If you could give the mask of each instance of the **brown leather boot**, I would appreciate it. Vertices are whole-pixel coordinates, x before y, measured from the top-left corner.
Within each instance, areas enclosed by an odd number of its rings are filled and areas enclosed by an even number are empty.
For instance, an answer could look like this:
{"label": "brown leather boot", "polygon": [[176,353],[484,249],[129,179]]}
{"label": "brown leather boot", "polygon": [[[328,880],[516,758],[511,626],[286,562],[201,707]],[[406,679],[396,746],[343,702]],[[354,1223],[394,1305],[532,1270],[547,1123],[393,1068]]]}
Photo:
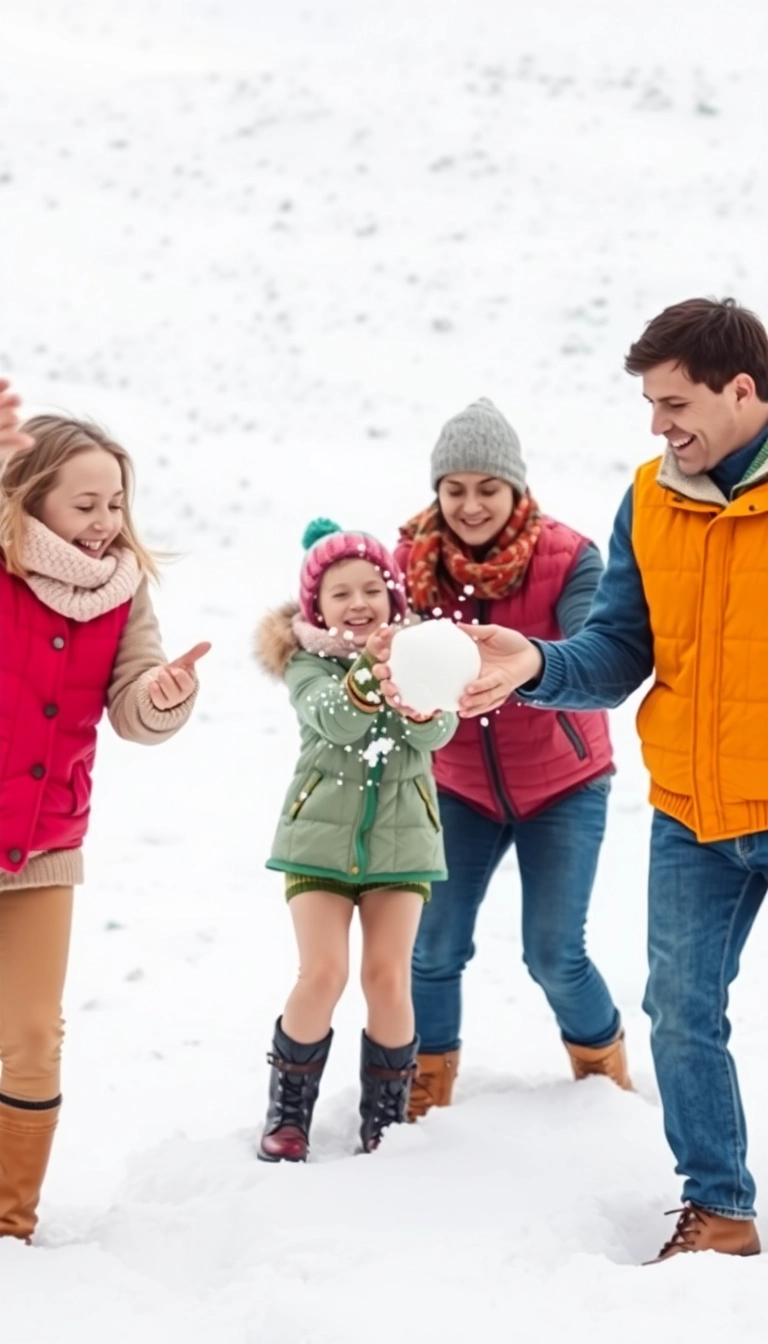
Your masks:
{"label": "brown leather boot", "polygon": [[728,1218],[707,1211],[688,1202],[682,1209],[668,1211],[679,1215],[675,1230],[670,1240],[664,1245],[656,1258],[645,1264],[657,1264],[680,1253],[697,1252],[709,1250],[733,1256],[753,1256],[761,1253],[761,1246],[754,1221]]}
{"label": "brown leather boot", "polygon": [[566,1041],[565,1045],[569,1055],[574,1076],[577,1081],[592,1075],[602,1075],[609,1078],[624,1090],[634,1090],[628,1072],[624,1035],[623,1030],[615,1041],[605,1047],[593,1048],[577,1045]]}
{"label": "brown leather boot", "polygon": [[443,1107],[451,1104],[453,1087],[458,1071],[460,1052],[456,1050],[440,1054],[419,1054],[416,1061],[417,1071],[412,1083],[406,1119],[411,1122],[424,1117],[433,1106]]}
{"label": "brown leather boot", "polygon": [[36,1212],[49,1159],[60,1108],[59,1098],[54,1106],[41,1109],[24,1107],[0,1101],[0,1236],[10,1236],[29,1241],[37,1223]]}

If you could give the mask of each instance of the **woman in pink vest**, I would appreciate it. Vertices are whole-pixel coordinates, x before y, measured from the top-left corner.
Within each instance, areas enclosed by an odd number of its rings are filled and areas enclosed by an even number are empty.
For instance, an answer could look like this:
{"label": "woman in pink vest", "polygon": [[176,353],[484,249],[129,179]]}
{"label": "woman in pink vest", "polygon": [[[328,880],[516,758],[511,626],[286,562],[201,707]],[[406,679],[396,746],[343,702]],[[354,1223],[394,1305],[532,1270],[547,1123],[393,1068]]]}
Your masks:
{"label": "woman in pink vest", "polygon": [[[413,993],[421,1051],[408,1114],[414,1120],[434,1105],[449,1105],[459,1060],[462,974],[473,953],[475,920],[494,872],[511,845],[515,846],[521,878],[523,956],[531,976],[542,987],[557,1021],[576,1078],[602,1072],[625,1088],[630,1086],[619,1014],[604,981],[585,951],[585,924],[603,836],[613,760],[605,714],[543,712],[511,701],[489,719],[463,720],[455,737],[434,759],[450,878],[434,887],[434,900],[423,912],[413,960]],[[549,640],[572,636],[584,622],[603,567],[597,547],[571,528],[541,513],[528,488],[518,436],[494,405],[483,398],[450,420],[443,428],[430,460],[436,501],[402,528],[396,556],[406,574],[410,604],[423,617],[441,614],[459,620],[502,625]]]}
{"label": "woman in pink vest", "polygon": [[127,453],[94,425],[42,415],[18,427],[15,397],[0,382],[0,457],[7,456],[0,483],[0,1063],[0,1235],[29,1240],[37,1221],[36,1212],[60,1108],[61,1005],[67,962],[74,886],[83,880],[81,846],[87,829],[97,725],[105,706],[114,729],[125,739],[150,744],[164,742],[187,721],[196,693],[195,662],[210,646],[200,645],[173,663],[166,663],[148,591],[148,578],[156,574],[152,558],[137,538],[128,504],[132,473]]}

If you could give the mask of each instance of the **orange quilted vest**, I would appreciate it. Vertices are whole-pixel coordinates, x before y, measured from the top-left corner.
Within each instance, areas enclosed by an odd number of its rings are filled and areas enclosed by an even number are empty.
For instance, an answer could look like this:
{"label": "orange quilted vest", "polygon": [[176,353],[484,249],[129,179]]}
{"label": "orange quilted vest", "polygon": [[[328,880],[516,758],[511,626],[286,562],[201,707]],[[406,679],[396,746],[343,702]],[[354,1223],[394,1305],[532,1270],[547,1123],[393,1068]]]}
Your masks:
{"label": "orange quilted vest", "polygon": [[651,804],[688,826],[701,842],[733,838],[768,828],[768,479],[758,484],[726,505],[695,500],[657,483],[658,458],[638,469],[634,484],[632,538],[649,608],[654,642],[655,682],[637,714],[644,759],[651,776]]}

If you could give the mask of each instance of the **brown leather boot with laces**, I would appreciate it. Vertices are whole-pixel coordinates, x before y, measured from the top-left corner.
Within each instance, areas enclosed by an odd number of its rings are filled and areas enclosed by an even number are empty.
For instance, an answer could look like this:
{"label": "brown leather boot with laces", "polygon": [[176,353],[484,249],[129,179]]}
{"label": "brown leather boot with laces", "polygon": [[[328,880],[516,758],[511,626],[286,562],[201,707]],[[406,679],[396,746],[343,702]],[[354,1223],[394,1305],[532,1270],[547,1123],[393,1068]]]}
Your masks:
{"label": "brown leather boot with laces", "polygon": [[708,1251],[737,1256],[750,1256],[760,1254],[761,1246],[754,1220],[734,1219],[715,1214],[687,1202],[682,1209],[669,1210],[668,1214],[679,1214],[678,1220],[672,1237],[664,1245],[655,1259],[644,1263],[657,1264],[681,1253]]}

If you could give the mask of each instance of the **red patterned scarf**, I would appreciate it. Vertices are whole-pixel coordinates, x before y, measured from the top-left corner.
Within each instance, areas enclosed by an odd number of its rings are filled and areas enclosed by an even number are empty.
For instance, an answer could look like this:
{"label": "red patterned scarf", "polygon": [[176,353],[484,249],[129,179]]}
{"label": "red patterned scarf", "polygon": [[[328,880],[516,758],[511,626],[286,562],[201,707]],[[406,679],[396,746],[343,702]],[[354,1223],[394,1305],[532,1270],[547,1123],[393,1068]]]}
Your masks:
{"label": "red patterned scarf", "polygon": [[410,520],[400,531],[400,537],[412,542],[407,571],[407,589],[412,607],[420,613],[455,601],[458,594],[466,592],[481,600],[498,600],[516,591],[522,584],[542,527],[541,515],[536,501],[527,491],[518,501],[506,525],[482,560],[478,560],[448,527],[436,502]]}

